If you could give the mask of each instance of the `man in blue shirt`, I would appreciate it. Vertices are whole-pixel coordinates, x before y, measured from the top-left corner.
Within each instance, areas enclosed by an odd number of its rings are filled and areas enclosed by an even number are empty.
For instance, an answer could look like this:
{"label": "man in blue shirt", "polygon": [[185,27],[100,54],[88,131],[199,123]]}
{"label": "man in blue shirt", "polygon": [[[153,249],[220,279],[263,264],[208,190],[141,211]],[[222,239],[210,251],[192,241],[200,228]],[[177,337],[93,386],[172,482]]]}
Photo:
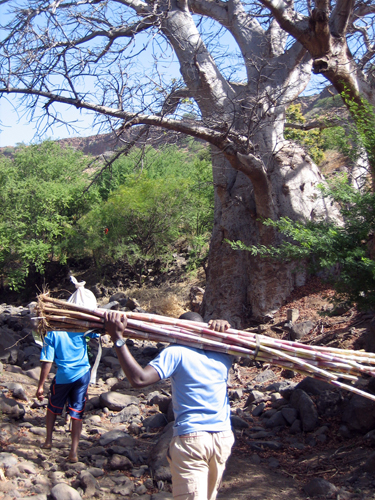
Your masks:
{"label": "man in blue shirt", "polygon": [[[90,380],[90,365],[88,359],[86,337],[84,333],[80,332],[49,331],[45,337],[41,354],[42,366],[36,396],[41,401],[44,396],[44,386],[54,361],[57,366],[57,371],[51,385],[46,417],[46,440],[42,447],[51,450],[53,430],[57,415],[62,413],[65,403],[68,402],[68,412],[72,419],[71,438],[71,447],[68,459],[72,463],[78,461],[77,453],[79,440],[82,430],[82,421],[87,391]],[[99,334],[89,334],[90,338],[99,337]]]}
{"label": "man in blue shirt", "polygon": [[[173,496],[179,500],[215,500],[226,463],[235,439],[231,430],[229,402],[227,392],[228,373],[232,362],[231,356],[221,353],[177,345],[168,346],[152,361],[144,369],[139,365],[129,351],[123,338],[123,333],[127,323],[125,316],[113,311],[105,312],[106,329],[114,343],[121,366],[132,386],[139,388],[153,384],[162,379],[170,377],[172,386],[172,398],[175,420],[173,436],[167,455],[171,467]],[[231,326],[224,320],[214,320],[209,323],[212,329],[223,332]]]}

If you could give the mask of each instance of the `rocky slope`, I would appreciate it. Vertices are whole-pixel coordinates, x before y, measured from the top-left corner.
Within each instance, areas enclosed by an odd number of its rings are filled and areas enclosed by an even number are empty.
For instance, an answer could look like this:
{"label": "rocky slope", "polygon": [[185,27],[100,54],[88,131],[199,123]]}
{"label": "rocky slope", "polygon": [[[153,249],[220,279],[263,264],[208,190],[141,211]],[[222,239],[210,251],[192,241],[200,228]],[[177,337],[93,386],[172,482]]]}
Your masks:
{"label": "rocky slope", "polygon": [[[69,425],[63,417],[57,421],[52,452],[41,449],[45,434],[44,418],[47,401],[39,402],[34,397],[40,370],[39,361],[40,346],[33,338],[29,309],[2,304],[0,312],[0,356],[2,360],[0,380],[0,444],[0,492],[6,500],[31,497],[38,500],[94,497],[106,499],[133,498],[152,500],[172,498],[169,471],[165,456],[171,433],[172,417],[169,381],[164,381],[141,391],[131,388],[123,375],[109,339],[103,336],[103,352],[96,383],[90,385],[78,462],[72,465],[66,461],[70,443]],[[232,369],[229,384],[233,428],[236,435],[236,442],[227,469],[219,498],[231,500],[248,499],[277,500],[317,498],[362,499],[374,498],[375,444],[375,403],[362,397],[337,390],[331,386],[270,365],[254,364],[245,359],[237,359]],[[270,324],[258,326],[262,334],[288,338],[300,331],[297,327],[309,321],[313,324],[300,341],[349,348],[365,347],[371,338],[371,317],[353,310],[333,312],[330,317],[321,317],[320,313],[330,308],[329,297],[333,292],[314,279],[304,289],[300,288]],[[138,361],[144,366],[164,345],[128,340],[130,349]],[[119,308],[138,306],[128,300],[122,305],[118,295],[101,300],[103,306]],[[375,391],[371,379],[361,382],[370,391]],[[98,345],[91,340],[90,351],[94,358]]]}

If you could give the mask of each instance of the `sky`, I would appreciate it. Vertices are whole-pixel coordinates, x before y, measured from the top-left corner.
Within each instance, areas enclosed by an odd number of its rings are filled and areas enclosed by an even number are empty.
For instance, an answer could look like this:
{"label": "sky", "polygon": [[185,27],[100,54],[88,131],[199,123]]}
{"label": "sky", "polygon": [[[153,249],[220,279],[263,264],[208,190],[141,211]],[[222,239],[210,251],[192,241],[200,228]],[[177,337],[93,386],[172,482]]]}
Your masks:
{"label": "sky", "polygon": [[[38,136],[37,124],[31,120],[30,113],[23,113],[18,103],[19,97],[8,96],[0,99],[0,147],[14,146],[20,143],[29,144],[33,142],[40,142],[41,140],[50,139],[56,140],[68,137],[86,137],[91,135],[95,135],[98,131],[91,127],[94,117],[92,113],[77,110],[73,107],[60,104],[55,105],[66,121],[75,122],[76,127],[80,127],[78,131],[69,130],[66,126],[55,126],[51,129],[42,137]],[[314,77],[309,86],[303,94],[317,93],[316,80]],[[235,42],[231,40],[231,35],[227,32],[222,35],[224,42],[228,44],[228,47],[235,46]],[[172,79],[172,72],[177,70],[178,75],[174,75],[179,77],[179,72],[176,66],[166,63],[165,69]],[[148,55],[146,50],[142,55],[142,64],[147,64],[146,60],[150,57],[150,64],[151,66],[152,57]],[[0,5],[0,16],[6,15],[4,6]]]}

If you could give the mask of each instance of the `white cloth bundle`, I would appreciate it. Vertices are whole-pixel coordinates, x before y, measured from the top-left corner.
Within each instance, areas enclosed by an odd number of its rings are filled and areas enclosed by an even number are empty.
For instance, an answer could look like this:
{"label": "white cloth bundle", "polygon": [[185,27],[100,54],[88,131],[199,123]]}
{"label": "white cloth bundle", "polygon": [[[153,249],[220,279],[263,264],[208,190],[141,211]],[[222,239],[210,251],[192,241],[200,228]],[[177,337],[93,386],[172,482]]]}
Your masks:
{"label": "white cloth bundle", "polygon": [[76,290],[68,300],[67,302],[75,304],[86,308],[90,310],[95,310],[97,307],[97,301],[95,295],[90,291],[84,288],[86,281],[78,282],[74,276],[71,276],[70,278],[72,282],[76,287]]}

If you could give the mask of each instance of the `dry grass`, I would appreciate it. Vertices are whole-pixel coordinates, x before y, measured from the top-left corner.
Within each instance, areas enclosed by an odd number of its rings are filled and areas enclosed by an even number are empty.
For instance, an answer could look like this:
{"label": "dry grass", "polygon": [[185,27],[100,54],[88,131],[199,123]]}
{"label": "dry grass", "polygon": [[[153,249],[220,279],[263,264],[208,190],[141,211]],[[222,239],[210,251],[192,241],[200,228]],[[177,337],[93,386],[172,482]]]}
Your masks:
{"label": "dry grass", "polygon": [[174,283],[168,282],[158,287],[134,287],[126,290],[125,292],[128,296],[137,300],[140,304],[142,308],[151,313],[156,313],[165,316],[174,317],[178,317],[185,312],[190,310],[190,304],[189,293],[192,286],[205,286],[205,278],[204,271],[200,270],[196,276],[190,276],[181,283],[177,282]]}

